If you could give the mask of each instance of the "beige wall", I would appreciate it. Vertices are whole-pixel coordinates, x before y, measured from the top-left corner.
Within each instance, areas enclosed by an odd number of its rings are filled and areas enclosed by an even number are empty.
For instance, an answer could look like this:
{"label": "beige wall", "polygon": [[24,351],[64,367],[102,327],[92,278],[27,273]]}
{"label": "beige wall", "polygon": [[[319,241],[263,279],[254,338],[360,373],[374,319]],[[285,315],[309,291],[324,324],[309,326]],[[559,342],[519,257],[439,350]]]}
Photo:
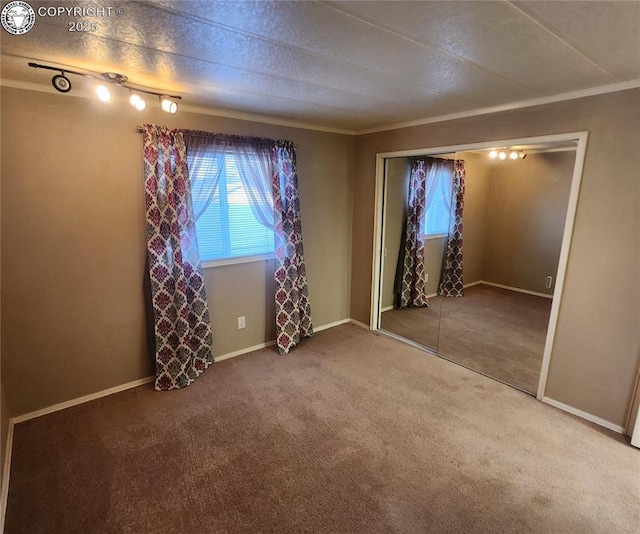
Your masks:
{"label": "beige wall", "polygon": [[465,198],[463,217],[463,269],[464,283],[469,284],[483,279],[483,264],[485,255],[487,223],[487,203],[490,181],[494,170],[486,164],[486,155],[464,152],[456,154],[456,158],[464,160],[466,173]]}
{"label": "beige wall", "polygon": [[[524,160],[486,162],[493,170],[486,206],[486,244],[482,274],[484,280],[550,295],[554,290],[575,159],[575,151],[531,154]],[[546,276],[551,276],[553,280],[552,288],[546,289]]]}
{"label": "beige wall", "polygon": [[[228,133],[290,139],[298,144],[299,181],[305,250],[314,324],[318,326],[349,318],[352,189],[349,176],[353,165],[353,137],[182,112],[172,117],[154,108],[141,113],[126,105],[109,105],[71,96],[2,88],[2,287],[2,368],[10,414],[14,416],[151,375],[153,369],[146,342],[143,285],[145,242],[141,139],[135,127],[142,122]],[[205,278],[211,312],[216,356],[274,339],[271,271],[272,261],[206,269]],[[238,331],[236,317],[246,315],[247,329]]]}
{"label": "beige wall", "polygon": [[351,318],[368,324],[370,306],[376,153],[581,131],[588,130],[590,134],[565,285],[546,391],[547,396],[621,426],[625,424],[639,361],[640,347],[640,204],[640,89],[626,91],[516,110],[359,136],[356,140],[354,187],[353,233]]}

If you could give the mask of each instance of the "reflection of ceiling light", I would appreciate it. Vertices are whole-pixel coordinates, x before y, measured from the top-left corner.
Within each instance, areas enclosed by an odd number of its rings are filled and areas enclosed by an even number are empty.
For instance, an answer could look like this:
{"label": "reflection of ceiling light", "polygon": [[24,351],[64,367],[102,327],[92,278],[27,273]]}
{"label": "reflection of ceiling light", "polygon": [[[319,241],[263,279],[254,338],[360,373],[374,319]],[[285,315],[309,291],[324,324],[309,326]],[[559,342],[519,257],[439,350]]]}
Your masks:
{"label": "reflection of ceiling light", "polygon": [[109,86],[119,86],[135,92],[131,94],[129,100],[132,106],[141,111],[146,108],[146,102],[138,93],[153,95],[160,97],[162,109],[172,114],[176,114],[178,106],[176,100],[180,100],[181,96],[171,95],[166,95],[162,93],[137,87],[130,87],[127,75],[112,72],[102,73],[90,73],[58,68],[40,64],[29,62],[28,65],[34,68],[51,70],[59,72],[59,74],[54,75],[51,81],[54,88],[58,91],[64,93],[68,93],[72,88],[70,80],[65,75],[70,74],[84,77],[98,79],[106,83],[99,85],[96,89],[96,93],[99,99],[103,102],[109,102],[112,97]]}
{"label": "reflection of ceiling light", "polygon": [[526,154],[521,150],[503,148],[498,150],[496,149],[491,149],[489,153],[489,159],[495,159],[506,160],[508,156],[508,159],[515,160],[522,159],[526,158]]}
{"label": "reflection of ceiling light", "polygon": [[109,102],[111,99],[111,94],[109,90],[106,86],[103,85],[99,85],[96,89],[96,93],[98,97],[98,99],[102,101],[103,102]]}

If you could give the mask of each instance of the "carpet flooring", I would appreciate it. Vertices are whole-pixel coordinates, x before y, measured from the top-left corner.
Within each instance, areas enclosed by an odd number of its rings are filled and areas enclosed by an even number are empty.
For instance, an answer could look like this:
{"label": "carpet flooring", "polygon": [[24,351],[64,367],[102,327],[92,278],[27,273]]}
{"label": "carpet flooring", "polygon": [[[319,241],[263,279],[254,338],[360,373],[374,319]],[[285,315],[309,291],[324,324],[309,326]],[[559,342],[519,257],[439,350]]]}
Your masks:
{"label": "carpet flooring", "polygon": [[6,534],[287,533],[637,533],[640,522],[640,453],[621,436],[550,407],[517,390],[388,337],[348,324],[318,333],[284,358],[267,349],[217,363],[186,390],[156,393],[149,384],[16,425],[6,524]]}
{"label": "carpet flooring", "polygon": [[435,349],[439,355],[532,393],[536,392],[540,374],[552,300],[545,298],[480,284],[466,288],[464,298],[430,298],[430,308],[395,309],[382,313],[381,324],[383,329]]}

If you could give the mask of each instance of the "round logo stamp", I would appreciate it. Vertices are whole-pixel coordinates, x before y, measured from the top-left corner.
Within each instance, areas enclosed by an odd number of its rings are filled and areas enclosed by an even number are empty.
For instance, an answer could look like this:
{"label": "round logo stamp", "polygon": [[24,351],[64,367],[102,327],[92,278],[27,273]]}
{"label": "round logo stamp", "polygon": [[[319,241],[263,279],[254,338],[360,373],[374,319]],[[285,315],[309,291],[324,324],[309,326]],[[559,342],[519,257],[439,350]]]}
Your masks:
{"label": "round logo stamp", "polygon": [[8,33],[15,35],[21,35],[31,30],[35,23],[36,15],[32,7],[27,3],[21,0],[17,0],[8,3],[2,10],[0,16],[0,20],[3,27]]}

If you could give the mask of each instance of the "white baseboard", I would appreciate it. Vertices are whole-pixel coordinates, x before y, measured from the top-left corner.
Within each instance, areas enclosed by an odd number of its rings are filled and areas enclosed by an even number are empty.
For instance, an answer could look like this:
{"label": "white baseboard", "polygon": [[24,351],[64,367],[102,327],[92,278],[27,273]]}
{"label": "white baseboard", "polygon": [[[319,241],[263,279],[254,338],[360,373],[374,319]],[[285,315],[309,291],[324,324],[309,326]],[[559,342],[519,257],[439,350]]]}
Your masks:
{"label": "white baseboard", "polygon": [[8,427],[6,441],[5,457],[4,459],[0,495],[0,532],[4,532],[4,526],[5,522],[8,496],[12,450],[14,427],[14,422],[11,418],[8,423]]}
{"label": "white baseboard", "polygon": [[505,285],[492,282],[484,281],[480,281],[469,285],[483,284],[490,286],[508,290],[527,294],[545,298],[552,299],[553,295],[537,292],[515,287]]}
{"label": "white baseboard", "polygon": [[214,357],[216,363],[222,361],[238,356],[242,355],[277,344],[275,340],[274,340],[245,348],[241,349],[222,355]]}
{"label": "white baseboard", "polygon": [[42,416],[94,400],[136,387],[146,384],[155,380],[155,377],[151,376],[140,379],[103,390],[87,395],[73,399],[38,410],[12,418],[13,423],[16,424],[38,417]]}
{"label": "white baseboard", "polygon": [[370,330],[370,326],[366,324],[352,318],[348,321],[351,323],[367,330]]}
{"label": "white baseboard", "polygon": [[394,308],[394,306],[392,305],[390,306],[388,306],[381,309],[381,313],[383,313],[387,311],[393,310]]}
{"label": "white baseboard", "polygon": [[463,288],[467,288],[470,287],[484,283],[486,283],[481,280],[479,280],[469,283],[463,285]]}
{"label": "white baseboard", "polygon": [[314,327],[314,332],[318,332],[335,327],[351,322],[349,318],[331,323],[316,327]]}
{"label": "white baseboard", "polygon": [[618,433],[624,434],[624,428],[587,412],[578,409],[547,397],[542,397],[541,401],[573,415],[574,415],[601,426]]}

